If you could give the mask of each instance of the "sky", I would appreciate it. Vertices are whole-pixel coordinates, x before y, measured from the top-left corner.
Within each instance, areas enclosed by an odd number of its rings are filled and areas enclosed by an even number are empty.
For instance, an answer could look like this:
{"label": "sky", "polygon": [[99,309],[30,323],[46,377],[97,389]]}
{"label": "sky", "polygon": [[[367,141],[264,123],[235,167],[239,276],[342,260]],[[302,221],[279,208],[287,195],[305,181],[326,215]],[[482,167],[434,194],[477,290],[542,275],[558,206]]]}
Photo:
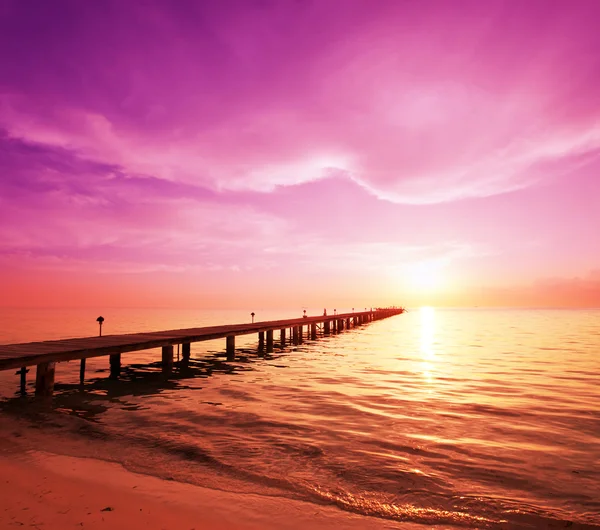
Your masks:
{"label": "sky", "polygon": [[158,1],[0,0],[0,306],[135,306],[216,308],[417,305],[484,306],[600,306],[600,1],[400,0],[272,0]]}

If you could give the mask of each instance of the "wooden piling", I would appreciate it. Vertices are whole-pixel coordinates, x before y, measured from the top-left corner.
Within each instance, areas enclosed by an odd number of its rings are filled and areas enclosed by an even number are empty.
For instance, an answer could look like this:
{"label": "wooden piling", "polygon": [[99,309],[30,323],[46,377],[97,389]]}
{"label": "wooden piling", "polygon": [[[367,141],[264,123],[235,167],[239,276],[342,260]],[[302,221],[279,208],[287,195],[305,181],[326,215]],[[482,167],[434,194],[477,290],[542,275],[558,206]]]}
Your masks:
{"label": "wooden piling", "polygon": [[329,335],[330,333],[330,321],[326,321],[323,323],[324,329],[324,333],[325,335]]}
{"label": "wooden piling", "polygon": [[173,365],[174,349],[172,344],[168,346],[162,346],[162,370],[163,374],[171,374]]}
{"label": "wooden piling", "polygon": [[301,344],[303,343],[303,333],[304,329],[303,325],[299,325],[301,326],[298,326],[298,343]]}
{"label": "wooden piling", "polygon": [[118,378],[120,374],[121,364],[121,354],[114,354],[109,356],[110,372],[110,377],[114,379]]}
{"label": "wooden piling", "polygon": [[310,326],[311,340],[316,340],[317,338],[317,324],[312,322]]}
{"label": "wooden piling", "polygon": [[83,385],[85,380],[86,360],[86,358],[82,358],[80,362],[80,372],[79,377],[80,385]]}
{"label": "wooden piling", "polygon": [[20,393],[23,395],[27,394],[26,393],[26,374],[30,371],[25,367],[21,367],[21,369],[16,373],[20,375]]}
{"label": "wooden piling", "polygon": [[299,327],[295,326],[292,329],[293,344],[297,345],[299,340],[298,335],[298,328]]}
{"label": "wooden piling", "polygon": [[283,347],[285,346],[286,338],[286,329],[281,329],[280,332],[280,339],[281,347]]}
{"label": "wooden piling", "polygon": [[226,337],[226,349],[227,359],[231,361],[234,360],[235,356],[235,335],[231,335]]}
{"label": "wooden piling", "polygon": [[258,348],[259,352],[262,352],[264,349],[265,334],[264,331],[260,331],[258,334]]}
{"label": "wooden piling", "polygon": [[50,396],[53,394],[55,374],[55,362],[45,362],[37,365],[36,376],[36,395],[41,396]]}
{"label": "wooden piling", "polygon": [[187,342],[183,342],[181,346],[181,355],[182,353],[181,365],[184,367],[188,367],[191,356],[191,343]]}
{"label": "wooden piling", "polygon": [[273,330],[267,330],[266,345],[266,349],[267,353],[272,353],[274,349],[273,346]]}

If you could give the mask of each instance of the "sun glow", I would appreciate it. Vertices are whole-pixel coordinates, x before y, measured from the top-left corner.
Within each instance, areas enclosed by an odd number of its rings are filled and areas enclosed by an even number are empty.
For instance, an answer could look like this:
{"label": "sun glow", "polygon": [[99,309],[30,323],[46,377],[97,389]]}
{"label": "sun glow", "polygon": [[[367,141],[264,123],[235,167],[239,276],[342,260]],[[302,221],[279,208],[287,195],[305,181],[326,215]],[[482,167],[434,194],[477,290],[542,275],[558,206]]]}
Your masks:
{"label": "sun glow", "polygon": [[439,290],[443,285],[443,277],[442,264],[438,261],[423,261],[412,264],[408,267],[407,274],[407,281],[410,287],[416,290],[423,291],[432,291]]}

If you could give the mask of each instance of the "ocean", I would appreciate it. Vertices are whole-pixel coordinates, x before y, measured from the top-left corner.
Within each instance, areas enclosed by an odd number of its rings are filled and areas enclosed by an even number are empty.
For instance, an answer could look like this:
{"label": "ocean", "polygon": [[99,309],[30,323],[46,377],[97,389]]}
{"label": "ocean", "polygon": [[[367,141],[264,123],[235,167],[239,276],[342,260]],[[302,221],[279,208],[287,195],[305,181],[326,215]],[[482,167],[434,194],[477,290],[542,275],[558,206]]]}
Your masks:
{"label": "ocean", "polygon": [[[403,521],[441,527],[490,528],[600,528],[600,310],[555,310],[414,308],[403,314],[299,345],[278,343],[274,354],[258,355],[256,336],[238,337],[235,361],[227,361],[224,340],[192,344],[192,362],[185,372],[176,368],[168,380],[161,375],[159,350],[123,354],[123,376],[117,381],[108,379],[108,358],[88,359],[85,387],[78,386],[79,362],[61,363],[56,368],[56,390],[50,407],[31,398],[35,368],[29,373],[29,397],[18,396],[18,376],[12,371],[0,373],[0,413],[34,421],[45,433],[43,451],[116,461],[133,471],[217,489],[335,505],[342,510],[381,519],[382,524]],[[97,334],[96,313],[89,310],[1,309],[0,344]],[[225,311],[150,309],[104,309],[104,334],[160,330],[250,321],[250,311]],[[256,321],[301,316],[301,311],[256,310]],[[34,450],[42,438],[29,441]]]}

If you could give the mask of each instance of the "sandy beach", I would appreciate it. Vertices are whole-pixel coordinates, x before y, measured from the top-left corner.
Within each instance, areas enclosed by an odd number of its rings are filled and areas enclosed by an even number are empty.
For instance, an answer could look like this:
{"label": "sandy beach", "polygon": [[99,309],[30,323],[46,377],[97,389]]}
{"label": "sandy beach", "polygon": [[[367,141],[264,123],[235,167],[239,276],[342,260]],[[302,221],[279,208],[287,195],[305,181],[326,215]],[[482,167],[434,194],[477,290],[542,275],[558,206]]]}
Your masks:
{"label": "sandy beach", "polygon": [[185,529],[245,530],[264,528],[343,528],[354,529],[396,527],[394,523],[351,515],[330,507],[319,507],[285,499],[266,499],[262,497],[221,492],[128,472],[120,465],[96,460],[71,457],[39,452],[0,458],[1,493],[3,502],[0,524],[2,528],[22,527],[58,530],[71,528],[100,529],[124,529],[141,528],[150,530]]}
{"label": "sandy beach", "polygon": [[45,530],[63,530],[72,528],[126,530],[137,528],[151,530],[244,530],[257,529],[342,528],[351,530],[391,528],[422,529],[421,525],[400,523],[348,513],[331,506],[322,506],[284,498],[220,491],[131,472],[119,464],[91,458],[82,458],[27,449],[30,440],[8,438],[13,425],[21,426],[21,422],[2,420],[3,441],[0,445],[0,494],[3,500],[0,512],[0,528],[37,528]]}

